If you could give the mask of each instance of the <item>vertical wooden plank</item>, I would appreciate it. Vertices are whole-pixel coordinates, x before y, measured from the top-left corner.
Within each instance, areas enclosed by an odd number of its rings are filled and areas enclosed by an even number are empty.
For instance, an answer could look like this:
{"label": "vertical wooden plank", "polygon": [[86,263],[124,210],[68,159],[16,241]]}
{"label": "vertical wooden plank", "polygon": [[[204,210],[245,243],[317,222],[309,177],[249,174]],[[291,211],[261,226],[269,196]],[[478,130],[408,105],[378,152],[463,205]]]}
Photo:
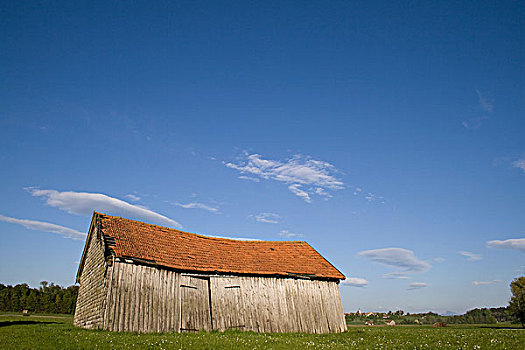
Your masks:
{"label": "vertical wooden plank", "polygon": [[165,277],[164,292],[164,318],[165,316],[164,323],[164,331],[167,332],[169,331],[169,322],[170,316],[169,318],[170,290],[170,277],[171,273],[170,271],[166,271]]}
{"label": "vertical wooden plank", "polygon": [[123,282],[124,288],[123,292],[124,292],[123,304],[122,327],[121,331],[125,331],[129,330],[127,329],[129,322],[129,309],[128,311],[129,303],[129,294],[130,280],[129,282],[130,275],[129,271],[130,267],[130,264],[126,263],[125,266],[124,280]]}
{"label": "vertical wooden plank", "polygon": [[121,269],[121,265],[118,261],[116,264],[115,262],[115,267],[117,267],[115,279],[115,304],[113,321],[112,330],[114,331],[118,331],[119,314],[120,306],[120,291],[121,287],[120,282]]}
{"label": "vertical wooden plank", "polygon": [[134,273],[136,276],[135,282],[135,286],[133,291],[134,297],[134,304],[133,306],[134,310],[133,327],[133,331],[140,332],[140,312],[141,314],[140,305],[141,291],[142,269],[142,265],[134,265]]}
{"label": "vertical wooden plank", "polygon": [[150,267],[144,266],[143,270],[142,297],[143,302],[142,303],[143,308],[142,311],[143,312],[142,319],[142,332],[146,334],[149,330],[148,324],[149,312],[149,304],[150,292],[149,288],[150,278]]}
{"label": "vertical wooden plank", "polygon": [[169,297],[169,276],[168,278],[169,271],[165,271],[164,287],[164,291],[163,296],[164,294],[163,307],[164,305],[163,313],[164,317],[163,322],[164,328],[164,332],[168,332],[169,330],[169,317],[168,313]]}
{"label": "vertical wooden plank", "polygon": [[180,332],[181,325],[180,323],[181,319],[180,308],[181,310],[180,297],[180,285],[181,281],[180,278],[181,274],[179,273],[174,273],[174,296],[173,294],[174,302],[176,303],[173,308],[173,316],[174,326],[173,324],[174,329],[178,332]]}
{"label": "vertical wooden plank", "polygon": [[169,281],[168,288],[168,331],[171,332],[176,331],[175,324],[175,318],[174,320],[175,313],[175,309],[176,305],[175,300],[175,292],[174,288],[175,282],[175,272],[171,271],[170,270],[168,281]]}
{"label": "vertical wooden plank", "polygon": [[103,325],[103,329],[108,330],[109,328],[110,315],[111,309],[113,305],[112,293],[113,291],[113,284],[114,284],[113,280],[114,264],[111,265],[113,266],[109,266],[108,269],[107,274],[108,286],[106,290],[106,301],[104,313]]}
{"label": "vertical wooden plank", "polygon": [[261,323],[261,311],[260,313],[261,308],[259,304],[259,296],[260,290],[256,286],[256,282],[254,278],[248,277],[245,282],[249,285],[250,293],[250,301],[252,330],[256,332],[262,332]]}
{"label": "vertical wooden plank", "polygon": [[287,332],[297,332],[297,318],[295,312],[295,305],[293,295],[291,288],[294,284],[296,280],[290,279],[283,279],[283,299],[285,303],[286,309],[287,328]]}
{"label": "vertical wooden plank", "polygon": [[156,316],[157,308],[157,300],[156,296],[157,284],[157,271],[159,271],[155,268],[151,268],[151,283],[150,285],[151,289],[150,294],[151,292],[151,302],[149,322],[149,331],[151,332],[155,332],[156,330],[155,324],[157,315]]}
{"label": "vertical wooden plank", "polygon": [[140,266],[139,264],[137,273],[140,274],[140,278],[138,282],[137,291],[137,303],[136,307],[137,313],[137,332],[142,333],[143,331],[143,313],[144,315],[143,302],[144,294],[143,294],[144,272],[144,268],[141,264]]}
{"label": "vertical wooden plank", "polygon": [[347,330],[346,322],[342,305],[342,301],[341,297],[338,283],[334,282],[331,282],[334,293],[335,294],[334,299],[336,301],[336,305],[335,306],[337,315],[339,315],[340,332],[343,332]]}
{"label": "vertical wooden plank", "polygon": [[125,321],[125,327],[124,327],[126,331],[132,331],[133,323],[133,314],[134,312],[133,303],[134,273],[133,275],[134,264],[127,264],[127,273],[126,277],[128,282],[128,285],[126,299],[126,307],[125,312],[126,316]]}
{"label": "vertical wooden plank", "polygon": [[166,323],[167,319],[166,314],[166,291],[167,283],[166,279],[167,275],[167,271],[165,270],[161,270],[161,283],[160,304],[160,315],[161,313],[159,331],[162,332],[166,332]]}
{"label": "vertical wooden plank", "polygon": [[149,272],[147,267],[143,265],[142,269],[141,296],[141,328],[140,333],[147,333],[147,326],[148,304],[148,272]]}
{"label": "vertical wooden plank", "polygon": [[136,315],[135,320],[136,324],[135,329],[137,332],[141,332],[142,319],[142,315],[143,311],[141,307],[142,300],[143,294],[142,296],[142,292],[143,270],[143,266],[139,265],[137,265],[137,274],[138,276],[136,290],[136,303],[135,307],[136,311]]}
{"label": "vertical wooden plank", "polygon": [[119,262],[115,262],[114,264],[115,272],[114,277],[113,300],[113,302],[111,324],[110,330],[113,331],[118,331],[118,320],[119,300],[120,300],[119,295],[119,288],[120,290],[119,280],[121,271],[120,270],[120,266]]}
{"label": "vertical wooden plank", "polygon": [[148,283],[148,320],[147,322],[148,332],[154,332],[153,326],[154,304],[155,279],[155,272],[156,268],[150,267],[148,269],[149,274]]}
{"label": "vertical wooden plank", "polygon": [[156,297],[156,309],[155,332],[161,332],[162,310],[162,297],[161,299],[162,291],[162,279],[163,271],[160,269],[156,269],[157,276],[156,281],[156,287],[157,287],[155,295]]}
{"label": "vertical wooden plank", "polygon": [[126,289],[127,287],[125,283],[126,279],[126,264],[122,262],[120,267],[118,268],[122,271],[119,275],[119,302],[118,325],[118,331],[123,331],[124,329],[124,324],[125,302],[125,295]]}
{"label": "vertical wooden plank", "polygon": [[251,290],[251,285],[249,282],[249,278],[243,277],[239,277],[239,283],[241,287],[241,291],[243,296],[244,304],[245,328],[243,329],[253,331],[254,329],[253,314],[252,316],[253,308],[253,302]]}

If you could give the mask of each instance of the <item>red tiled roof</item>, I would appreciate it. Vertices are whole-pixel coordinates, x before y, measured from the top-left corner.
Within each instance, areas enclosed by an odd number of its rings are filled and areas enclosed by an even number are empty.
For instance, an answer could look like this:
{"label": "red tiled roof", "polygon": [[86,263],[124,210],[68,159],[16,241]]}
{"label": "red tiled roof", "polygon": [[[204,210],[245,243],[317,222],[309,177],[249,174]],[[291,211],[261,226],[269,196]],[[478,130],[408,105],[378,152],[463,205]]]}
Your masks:
{"label": "red tiled roof", "polygon": [[99,226],[106,242],[116,257],[141,259],[146,260],[158,265],[176,269],[190,271],[266,275],[309,275],[320,278],[345,279],[344,275],[340,272],[307,243],[299,241],[246,241],[209,237],[122,218],[96,213],[98,218]]}

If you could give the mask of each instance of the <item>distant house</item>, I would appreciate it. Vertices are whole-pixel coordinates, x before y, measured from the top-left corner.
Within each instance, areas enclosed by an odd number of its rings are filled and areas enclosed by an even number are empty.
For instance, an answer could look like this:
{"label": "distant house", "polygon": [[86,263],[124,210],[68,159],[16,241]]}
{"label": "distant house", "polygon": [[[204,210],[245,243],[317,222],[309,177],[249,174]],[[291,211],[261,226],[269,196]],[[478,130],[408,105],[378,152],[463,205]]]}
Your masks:
{"label": "distant house", "polygon": [[296,332],[319,333],[342,332],[346,329],[338,285],[345,277],[306,242],[294,241],[243,241],[203,236],[117,217],[94,213],[76,278],[80,286],[74,319],[75,326],[119,331],[156,332],[239,329],[260,332]]}
{"label": "distant house", "polygon": [[390,321],[386,323],[386,325],[391,326],[395,326],[396,324],[394,320],[390,320]]}

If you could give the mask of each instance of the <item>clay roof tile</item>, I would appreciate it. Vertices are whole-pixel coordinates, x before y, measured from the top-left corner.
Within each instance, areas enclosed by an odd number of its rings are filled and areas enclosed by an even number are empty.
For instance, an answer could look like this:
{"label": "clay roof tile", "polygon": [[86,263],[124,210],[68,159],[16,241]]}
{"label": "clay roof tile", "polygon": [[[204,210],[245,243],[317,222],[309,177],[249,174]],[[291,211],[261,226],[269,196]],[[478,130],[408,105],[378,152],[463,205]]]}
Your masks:
{"label": "clay roof tile", "polygon": [[239,274],[272,275],[288,276],[293,275],[307,275],[319,278],[345,279],[344,275],[339,271],[306,242],[298,241],[250,241],[211,237],[177,230],[118,217],[95,213],[98,217],[100,228],[107,242],[111,242],[110,247],[116,257],[136,258],[153,262],[158,265],[181,270],[190,270],[202,272],[215,272]]}

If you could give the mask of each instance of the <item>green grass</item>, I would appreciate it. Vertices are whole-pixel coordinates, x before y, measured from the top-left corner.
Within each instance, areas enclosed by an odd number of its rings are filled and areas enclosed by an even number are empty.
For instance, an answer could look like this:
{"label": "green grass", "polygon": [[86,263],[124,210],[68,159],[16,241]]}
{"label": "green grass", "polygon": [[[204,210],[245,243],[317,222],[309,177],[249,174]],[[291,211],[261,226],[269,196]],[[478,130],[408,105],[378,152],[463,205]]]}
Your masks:
{"label": "green grass", "polygon": [[429,326],[361,327],[350,327],[348,332],[340,334],[319,335],[301,334],[259,334],[251,332],[228,331],[224,333],[214,332],[210,333],[156,334],[118,333],[103,331],[91,331],[77,328],[72,326],[72,317],[26,317],[10,315],[0,317],[0,349],[304,349],[463,349],[521,349],[525,343],[525,331],[509,325],[466,325],[435,328]]}

